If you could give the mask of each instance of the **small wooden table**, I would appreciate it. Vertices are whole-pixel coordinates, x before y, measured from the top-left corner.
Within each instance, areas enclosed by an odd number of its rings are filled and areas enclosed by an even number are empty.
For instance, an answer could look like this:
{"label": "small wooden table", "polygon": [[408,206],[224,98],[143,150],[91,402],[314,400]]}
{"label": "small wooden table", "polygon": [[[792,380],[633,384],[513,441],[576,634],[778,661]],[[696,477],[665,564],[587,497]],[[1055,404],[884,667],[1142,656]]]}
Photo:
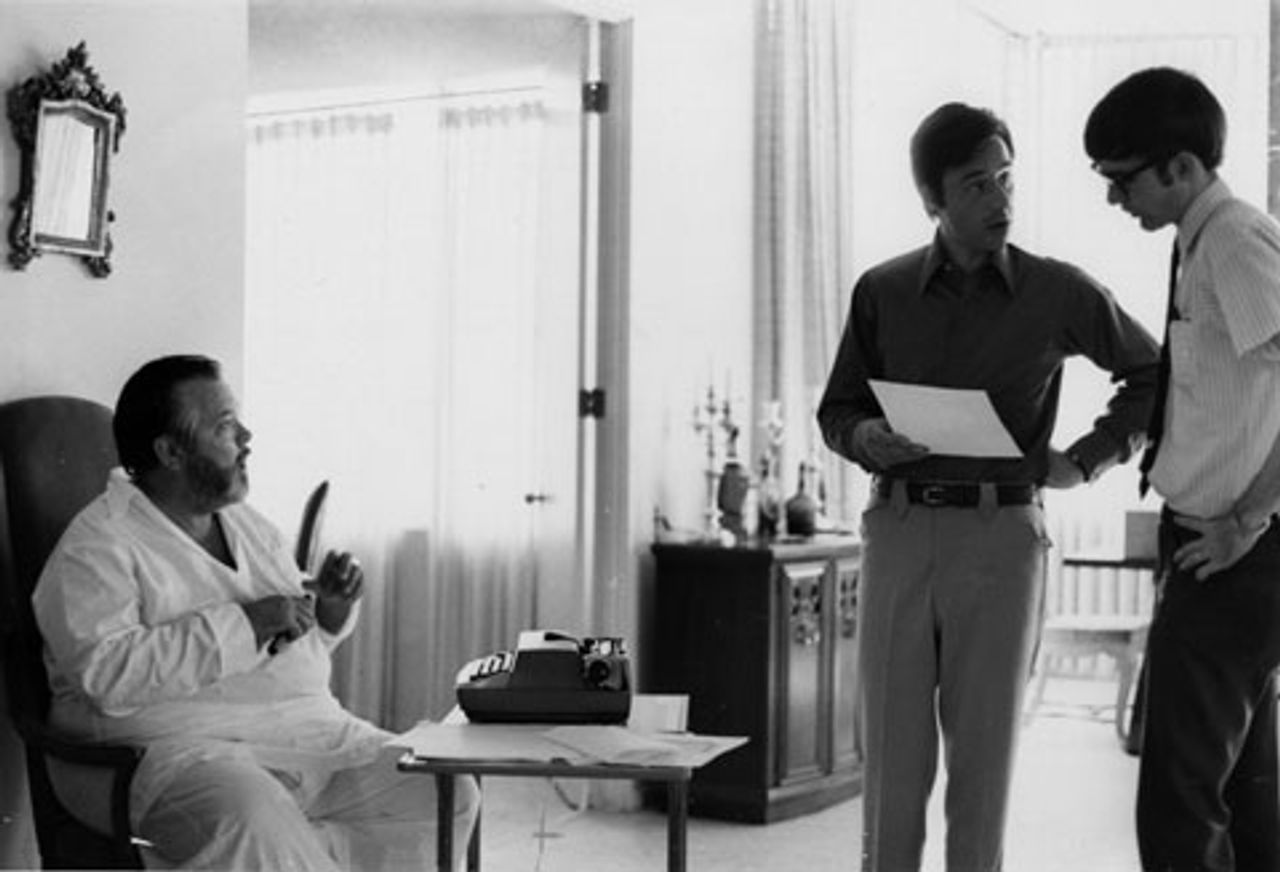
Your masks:
{"label": "small wooden table", "polygon": [[[618,764],[573,764],[561,761],[512,761],[421,758],[407,752],[396,765],[400,771],[432,774],[436,777],[438,818],[437,869],[446,872],[452,869],[453,845],[454,781],[456,776],[471,775],[480,786],[482,776],[552,777],[582,779],[627,779],[667,783],[667,810],[668,872],[686,872],[688,787],[692,772],[691,768]],[[478,816],[467,851],[467,869],[471,872],[480,872],[480,817]]]}
{"label": "small wooden table", "polygon": [[[507,748],[499,749],[494,745],[494,731],[483,725],[467,725],[452,734],[460,740],[449,747],[432,748],[436,756],[420,756],[409,750],[397,761],[399,771],[434,775],[436,779],[438,816],[437,867],[442,872],[451,869],[454,847],[453,823],[455,800],[455,779],[459,776],[473,776],[479,786],[483,776],[545,777],[579,779],[622,779],[665,783],[667,787],[667,867],[670,872],[685,872],[689,784],[694,767],[681,765],[582,762],[565,759],[565,750],[539,744],[537,734],[547,730],[547,725],[506,726],[496,737],[508,736],[521,743],[519,750],[509,753]],[[480,865],[480,819],[478,815],[467,851],[468,872],[478,872]]]}

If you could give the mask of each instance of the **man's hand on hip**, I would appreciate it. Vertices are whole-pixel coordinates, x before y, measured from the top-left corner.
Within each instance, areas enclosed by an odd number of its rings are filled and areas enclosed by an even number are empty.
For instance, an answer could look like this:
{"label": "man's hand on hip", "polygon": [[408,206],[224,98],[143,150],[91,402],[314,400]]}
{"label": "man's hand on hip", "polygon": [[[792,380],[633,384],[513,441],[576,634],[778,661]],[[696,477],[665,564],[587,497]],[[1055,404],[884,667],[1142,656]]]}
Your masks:
{"label": "man's hand on hip", "polygon": [[1233,514],[1217,518],[1204,520],[1183,516],[1175,516],[1174,520],[1177,525],[1200,533],[1200,537],[1183,545],[1172,554],[1173,560],[1178,569],[1184,571],[1194,571],[1197,580],[1202,581],[1212,574],[1231,567],[1250,551],[1269,525],[1263,524],[1252,529],[1242,526]]}
{"label": "man's hand on hip", "polygon": [[1086,481],[1083,469],[1065,453],[1050,448],[1048,452],[1048,470],[1044,486],[1057,489],[1065,489],[1078,486]]}

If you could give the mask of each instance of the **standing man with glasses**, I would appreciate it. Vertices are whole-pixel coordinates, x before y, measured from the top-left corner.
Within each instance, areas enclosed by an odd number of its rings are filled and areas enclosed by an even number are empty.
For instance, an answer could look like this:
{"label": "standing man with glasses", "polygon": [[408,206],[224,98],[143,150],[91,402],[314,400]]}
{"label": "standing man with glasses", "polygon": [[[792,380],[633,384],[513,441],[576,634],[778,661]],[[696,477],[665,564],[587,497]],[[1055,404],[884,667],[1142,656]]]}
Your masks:
{"label": "standing man with glasses", "polygon": [[[872,500],[862,518],[863,556],[858,633],[865,753],[863,868],[867,872],[910,872],[921,867],[928,799],[936,775],[940,732],[947,772],[946,861],[948,872],[996,872],[1001,868],[1003,835],[1020,713],[1039,635],[1047,546],[1040,488],[1077,486],[1130,457],[1141,445],[1151,410],[1157,371],[1157,345],[1099,284],[1072,265],[1031,254],[1006,242],[1012,219],[1013,142],[1005,123],[987,110],[949,102],[924,119],[911,141],[911,165],[925,210],[938,227],[931,243],[866,271],[853,290],[850,313],[817,415],[828,447],[875,475]],[[874,380],[985,392],[1022,455],[1004,458],[945,455],[892,430],[868,382]],[[1051,446],[1065,359],[1081,354],[1112,375],[1117,391],[1091,430],[1060,452]]]}
{"label": "standing man with glasses", "polygon": [[1114,87],[1094,108],[1084,129],[1084,148],[1108,184],[1108,200],[1137,218],[1144,230],[1176,227],[1161,387],[1143,466],[1144,478],[1164,500],[1159,536],[1162,592],[1148,639],[1145,724],[1137,801],[1137,835],[1145,871],[1270,872],[1280,869],[1280,799],[1277,782],[1275,673],[1280,663],[1280,441],[1280,229],[1270,217],[1235,197],[1217,173],[1225,143],[1226,121],[1219,102],[1199,79],[1177,69],[1155,68],[1134,73]]}

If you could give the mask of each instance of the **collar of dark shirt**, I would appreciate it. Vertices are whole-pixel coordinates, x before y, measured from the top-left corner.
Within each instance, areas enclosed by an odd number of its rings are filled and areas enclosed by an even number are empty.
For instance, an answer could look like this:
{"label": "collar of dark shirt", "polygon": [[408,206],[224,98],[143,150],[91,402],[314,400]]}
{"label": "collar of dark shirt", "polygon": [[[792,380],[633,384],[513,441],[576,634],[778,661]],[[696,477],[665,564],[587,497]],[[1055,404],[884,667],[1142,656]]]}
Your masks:
{"label": "collar of dark shirt", "polygon": [[[920,294],[924,293],[937,272],[952,265],[951,260],[939,236],[936,235],[927,252],[921,272],[917,290]],[[1017,287],[1014,277],[1014,268],[1010,245],[1006,244],[999,251],[994,253],[986,265],[994,266],[996,271],[1003,280],[1003,286],[1010,295],[1015,294]]]}

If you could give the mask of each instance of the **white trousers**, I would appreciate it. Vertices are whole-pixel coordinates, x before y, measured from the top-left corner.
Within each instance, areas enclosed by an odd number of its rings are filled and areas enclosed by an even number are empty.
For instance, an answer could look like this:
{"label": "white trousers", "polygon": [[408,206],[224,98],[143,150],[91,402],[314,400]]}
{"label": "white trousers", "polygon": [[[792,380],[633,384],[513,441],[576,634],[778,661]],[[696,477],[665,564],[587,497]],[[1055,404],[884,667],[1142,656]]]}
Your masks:
{"label": "white trousers", "polygon": [[[138,823],[139,834],[154,846],[145,853],[148,864],[196,870],[262,870],[266,872],[338,872],[342,870],[393,872],[434,868],[437,809],[434,777],[397,772],[394,761],[403,752],[387,748],[371,763],[322,775],[265,770],[251,754],[231,745],[216,754],[206,755],[174,778]],[[454,866],[459,869],[478,812],[480,792],[472,779],[458,779],[455,795]]]}

